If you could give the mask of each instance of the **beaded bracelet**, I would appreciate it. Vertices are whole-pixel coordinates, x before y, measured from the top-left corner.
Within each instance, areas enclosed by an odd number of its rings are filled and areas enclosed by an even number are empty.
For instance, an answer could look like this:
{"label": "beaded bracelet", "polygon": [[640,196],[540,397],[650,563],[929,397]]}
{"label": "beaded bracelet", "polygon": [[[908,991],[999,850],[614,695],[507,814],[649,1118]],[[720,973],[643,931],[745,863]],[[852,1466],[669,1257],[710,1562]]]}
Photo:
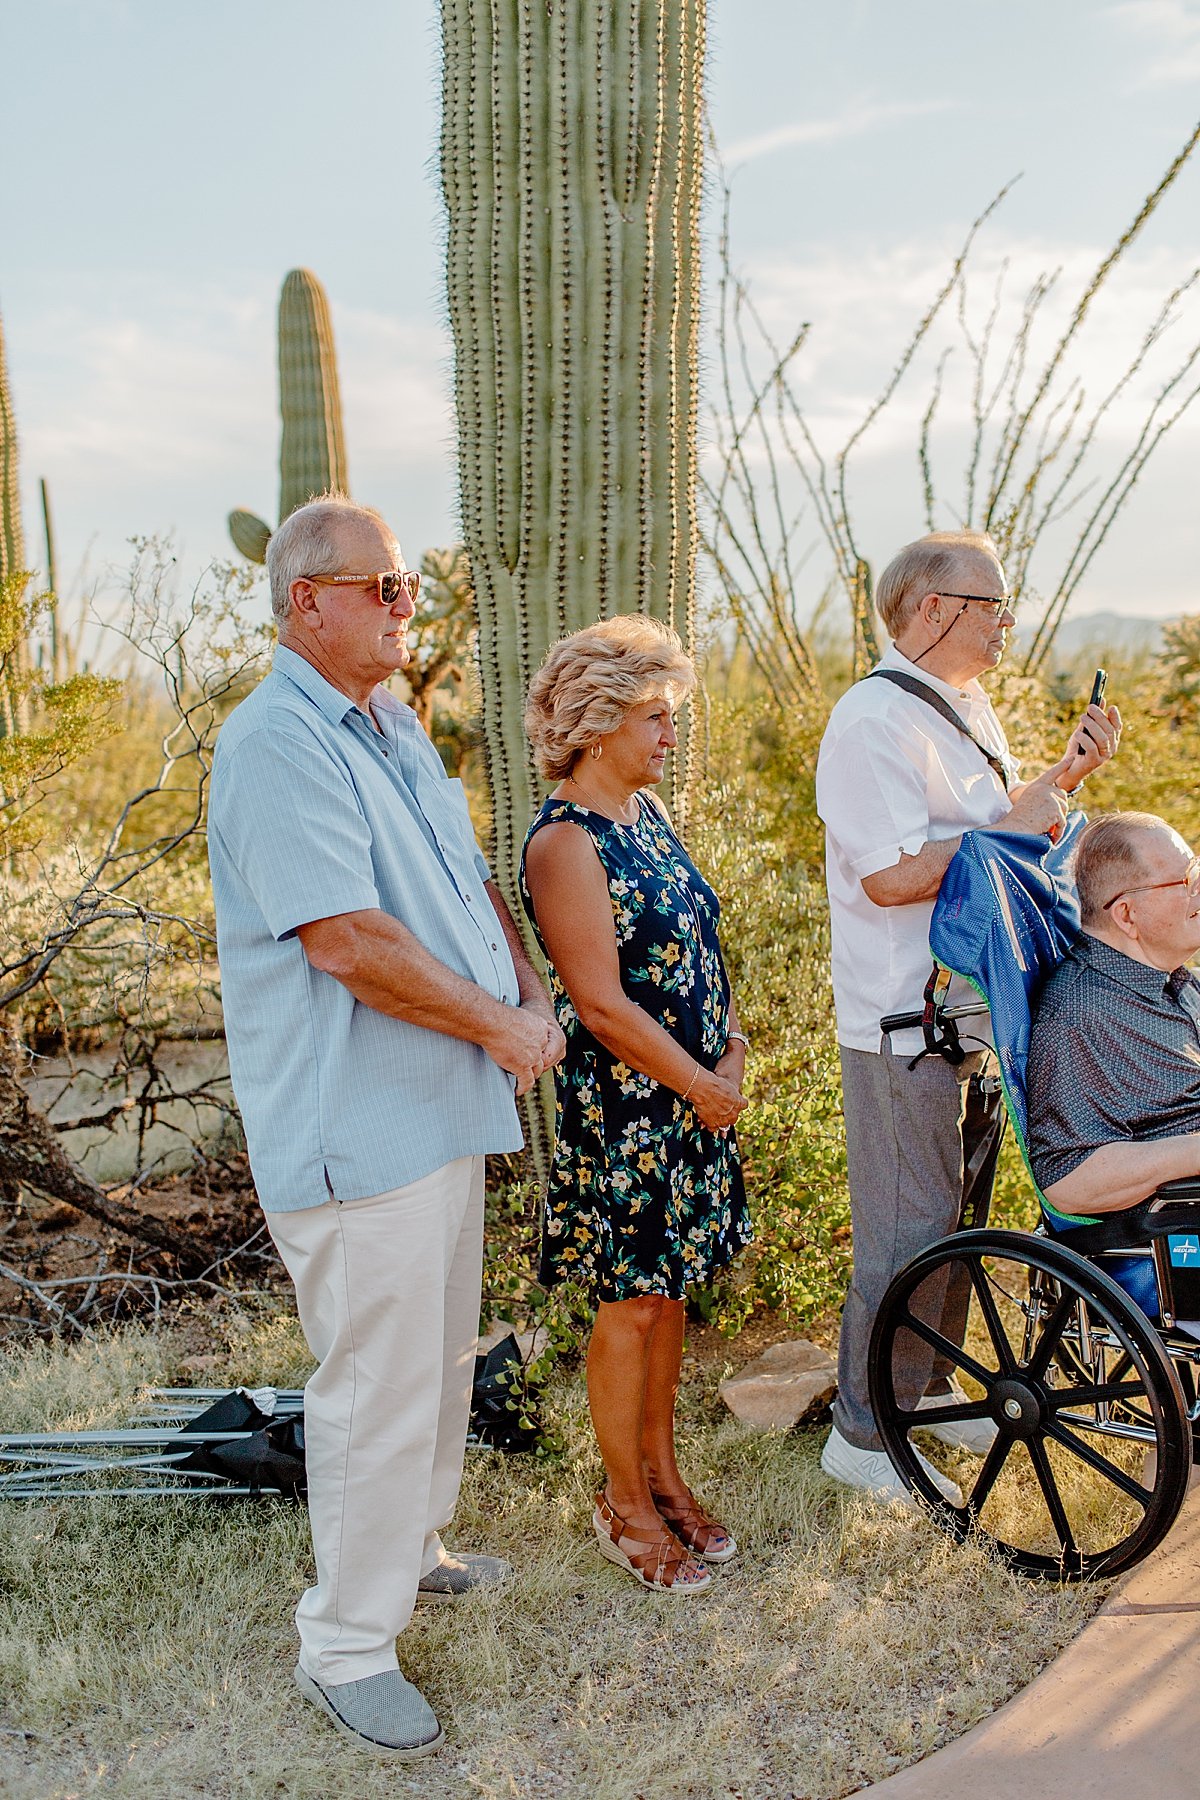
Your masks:
{"label": "beaded bracelet", "polygon": [[701,1065],[697,1059],[692,1077],[686,1089],[681,1093],[680,1098],[686,1100],[692,1090],[701,1071]]}

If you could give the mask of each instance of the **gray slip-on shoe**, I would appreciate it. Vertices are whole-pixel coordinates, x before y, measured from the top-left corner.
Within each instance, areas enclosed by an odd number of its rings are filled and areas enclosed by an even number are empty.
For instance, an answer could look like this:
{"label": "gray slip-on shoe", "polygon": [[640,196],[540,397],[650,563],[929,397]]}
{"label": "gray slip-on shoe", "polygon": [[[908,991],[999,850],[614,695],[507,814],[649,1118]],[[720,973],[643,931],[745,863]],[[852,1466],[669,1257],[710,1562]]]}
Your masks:
{"label": "gray slip-on shoe", "polygon": [[470,1553],[448,1553],[431,1571],[420,1579],[417,1592],[418,1603],[453,1601],[473,1591],[503,1587],[513,1579],[514,1572],[510,1564],[502,1558]]}
{"label": "gray slip-on shoe", "polygon": [[414,1760],[433,1753],[442,1743],[445,1735],[432,1709],[418,1689],[406,1680],[398,1669],[384,1671],[360,1680],[322,1686],[297,1664],[293,1675],[300,1692],[327,1714],[337,1730],[373,1754],[400,1760]]}

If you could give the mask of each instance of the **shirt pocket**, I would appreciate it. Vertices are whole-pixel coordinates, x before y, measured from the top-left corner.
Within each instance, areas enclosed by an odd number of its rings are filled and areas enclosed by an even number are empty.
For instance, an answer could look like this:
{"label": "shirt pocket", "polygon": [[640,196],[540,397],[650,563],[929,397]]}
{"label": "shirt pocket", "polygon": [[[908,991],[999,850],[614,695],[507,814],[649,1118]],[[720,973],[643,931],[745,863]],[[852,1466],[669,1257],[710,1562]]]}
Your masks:
{"label": "shirt pocket", "polygon": [[476,862],[478,851],[477,842],[462,781],[456,777],[439,781],[421,779],[421,805],[447,867],[461,892],[474,892],[482,885]]}

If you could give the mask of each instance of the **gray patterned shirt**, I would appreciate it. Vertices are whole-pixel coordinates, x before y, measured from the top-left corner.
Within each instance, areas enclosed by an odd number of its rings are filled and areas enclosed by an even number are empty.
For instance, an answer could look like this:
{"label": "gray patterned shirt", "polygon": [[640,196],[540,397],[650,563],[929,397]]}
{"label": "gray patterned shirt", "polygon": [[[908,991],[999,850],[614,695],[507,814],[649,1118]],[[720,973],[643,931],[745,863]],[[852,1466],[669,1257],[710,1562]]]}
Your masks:
{"label": "gray patterned shirt", "polygon": [[1164,975],[1084,932],[1048,979],[1036,1007],[1027,1072],[1029,1154],[1035,1179],[1042,1190],[1069,1175],[1091,1154],[1109,1142],[1156,1140],[1200,1131],[1200,982],[1186,967]]}

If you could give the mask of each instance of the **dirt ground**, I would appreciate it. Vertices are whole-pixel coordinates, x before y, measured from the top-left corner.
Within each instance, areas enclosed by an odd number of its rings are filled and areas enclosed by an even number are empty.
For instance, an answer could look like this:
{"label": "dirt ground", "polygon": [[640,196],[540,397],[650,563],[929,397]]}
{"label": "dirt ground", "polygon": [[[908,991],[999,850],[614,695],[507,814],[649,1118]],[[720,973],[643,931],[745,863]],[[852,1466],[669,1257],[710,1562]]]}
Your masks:
{"label": "dirt ground", "polygon": [[27,1336],[31,1329],[73,1328],[71,1318],[88,1327],[163,1315],[194,1285],[193,1301],[231,1281],[269,1287],[281,1274],[264,1228],[245,1156],[198,1168],[137,1195],[117,1187],[111,1197],[168,1226],[200,1278],[199,1283],[182,1282],[178,1258],[140,1242],[67,1204],[47,1202],[25,1189],[0,1201],[0,1342]]}
{"label": "dirt ground", "polygon": [[[199,1375],[216,1358],[210,1309],[223,1315],[240,1291],[271,1292],[288,1289],[287,1279],[264,1228],[245,1155],[167,1181],[136,1197],[118,1188],[113,1195],[171,1228],[185,1252],[199,1251],[210,1267],[199,1282],[183,1282],[173,1258],[67,1206],[49,1203],[25,1192],[0,1210],[0,1344],[22,1341],[33,1331],[54,1328],[53,1305],[63,1307],[90,1327],[156,1319],[185,1334],[192,1373]],[[772,1343],[803,1335],[835,1354],[838,1322],[835,1314],[803,1327],[776,1312],[753,1315],[733,1339],[700,1320],[689,1320],[686,1346],[687,1368],[716,1378],[750,1361]]]}

